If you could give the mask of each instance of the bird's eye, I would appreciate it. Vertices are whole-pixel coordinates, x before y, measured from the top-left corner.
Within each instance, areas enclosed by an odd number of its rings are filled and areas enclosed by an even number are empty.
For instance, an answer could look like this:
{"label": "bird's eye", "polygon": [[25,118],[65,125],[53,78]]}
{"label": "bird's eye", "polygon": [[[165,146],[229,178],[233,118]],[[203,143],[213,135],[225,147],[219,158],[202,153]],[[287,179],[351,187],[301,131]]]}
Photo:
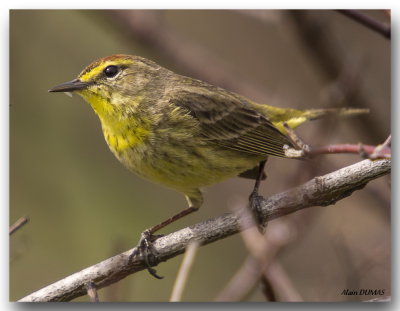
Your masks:
{"label": "bird's eye", "polygon": [[118,67],[114,65],[109,65],[111,66],[107,66],[104,70],[104,73],[106,77],[110,78],[114,77],[118,73],[119,69]]}

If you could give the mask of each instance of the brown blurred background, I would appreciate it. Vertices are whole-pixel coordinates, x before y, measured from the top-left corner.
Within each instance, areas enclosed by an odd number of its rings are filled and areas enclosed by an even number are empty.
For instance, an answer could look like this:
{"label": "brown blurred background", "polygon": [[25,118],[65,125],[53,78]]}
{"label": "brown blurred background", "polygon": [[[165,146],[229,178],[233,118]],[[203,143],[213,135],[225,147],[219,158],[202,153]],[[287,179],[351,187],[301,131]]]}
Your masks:
{"label": "brown blurred background", "polygon": [[[184,10],[136,11],[12,10],[10,14],[10,224],[25,214],[31,221],[10,239],[10,300],[14,301],[42,287],[135,245],[142,231],[187,206],[182,195],[138,178],[118,163],[105,144],[97,118],[89,106],[81,98],[47,93],[50,87],[72,79],[87,65],[95,59],[116,53],[133,54],[149,58],[178,73],[201,79],[236,92],[259,102],[283,107],[308,108],[350,106],[371,108],[370,116],[308,123],[296,131],[309,144],[355,143],[380,144],[390,134],[390,41],[334,11],[190,11]],[[390,177],[386,176],[370,183],[367,187],[333,206],[309,209],[272,221],[267,228],[267,234],[280,224],[288,226],[290,239],[277,251],[276,260],[302,299],[306,301],[334,301],[363,300],[377,297],[340,295],[344,289],[383,289],[390,295]],[[243,263],[248,253],[240,235],[200,248],[183,297],[184,301],[213,301]],[[268,178],[262,185],[262,195],[270,195],[302,183],[313,177],[359,161],[359,156],[329,155],[307,162],[271,158],[267,165]],[[101,301],[168,301],[182,256],[158,265],[158,272],[166,278],[158,281],[144,271],[133,275],[114,285],[99,291]],[[236,178],[207,189],[203,209],[167,228],[168,232],[226,212],[247,198],[253,186],[253,181]],[[262,286],[256,285],[242,300],[265,301]],[[390,17],[381,11],[362,12],[388,24]],[[284,295],[275,289],[277,300]],[[86,296],[76,301],[89,301]]]}

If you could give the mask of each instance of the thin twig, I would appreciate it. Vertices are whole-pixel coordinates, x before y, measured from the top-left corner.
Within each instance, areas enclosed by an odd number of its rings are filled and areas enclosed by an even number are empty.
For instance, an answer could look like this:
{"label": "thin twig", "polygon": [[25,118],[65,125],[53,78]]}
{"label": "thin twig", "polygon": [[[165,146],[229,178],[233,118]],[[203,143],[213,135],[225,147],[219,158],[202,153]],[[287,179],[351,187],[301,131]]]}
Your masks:
{"label": "thin twig", "polygon": [[242,300],[245,294],[251,292],[257,283],[260,278],[260,267],[258,262],[253,256],[249,255],[241,266],[223,289],[217,296],[213,301],[220,302],[229,302],[238,301]]}
{"label": "thin twig", "polygon": [[291,302],[299,302],[303,301],[303,299],[297,290],[296,290],[286,272],[280,263],[275,259],[264,272],[264,278],[268,281],[270,285],[274,290],[275,297],[278,301]]}
{"label": "thin twig", "polygon": [[341,153],[342,154],[346,153],[351,154],[359,154],[363,157],[372,159],[385,158],[391,158],[391,149],[387,147],[380,147],[383,145],[374,146],[370,145],[358,144],[357,145],[353,144],[338,144],[336,145],[330,145],[319,147],[311,148],[308,154],[310,156],[320,155],[325,154],[337,154]]}
{"label": "thin twig", "polygon": [[[343,42],[331,25],[327,23],[323,15],[315,12],[297,10],[288,12],[295,23],[294,30],[297,32],[306,51],[309,56],[310,63],[315,65],[315,68],[331,83],[337,83],[341,90],[343,98],[339,101],[331,99],[328,104],[336,107],[339,104],[343,107],[349,106],[366,108],[367,107],[374,107],[371,97],[365,90],[363,86],[365,73],[359,71],[349,70],[349,68],[354,68],[354,60],[355,56],[349,57],[349,49],[347,45],[343,45]],[[386,127],[381,124],[376,122],[376,114],[368,114],[360,118],[354,118],[354,125],[359,128],[359,134],[363,135],[363,140],[367,139],[380,140],[386,137]],[[360,55],[357,55],[357,62],[359,62]],[[345,76],[351,76],[347,79]]]}
{"label": "thin twig", "polygon": [[30,220],[26,217],[20,217],[11,227],[10,225],[9,231],[9,235],[12,235],[14,233],[28,222]]}
{"label": "thin twig", "polygon": [[[260,235],[258,231],[254,220],[250,213],[249,209],[245,209],[241,211],[246,214],[247,218],[240,218],[239,222],[242,228],[241,235],[245,245],[251,255],[256,261],[255,266],[258,266],[258,276],[252,280],[256,282],[260,281],[263,286],[262,291],[267,301],[276,301],[276,297],[273,288],[267,279],[263,276],[263,272],[267,270],[270,263],[276,256],[277,252],[281,247],[282,245],[287,244],[289,236],[287,228],[283,230],[284,234],[280,235],[272,234],[266,234]],[[242,297],[249,293],[242,291],[241,295],[234,298]],[[239,282],[238,287],[245,289]],[[244,223],[242,219],[246,219],[249,223]],[[243,230],[250,226],[252,227],[247,230]],[[256,284],[255,282],[252,287]]]}
{"label": "thin twig", "polygon": [[[249,294],[249,292],[260,280],[264,287],[263,292],[268,301],[276,301],[276,295],[273,287],[267,278],[265,272],[269,269],[269,265],[274,261],[278,252],[283,246],[288,244],[293,237],[290,233],[290,229],[286,222],[280,222],[269,225],[267,231],[264,235],[260,235],[249,209],[241,209],[239,213],[243,213],[247,217],[239,217],[239,223],[242,228],[241,235],[245,245],[251,255],[255,259],[252,263],[256,272],[251,274],[246,283],[242,283],[242,280],[236,278],[237,282],[236,283],[230,282],[229,287],[220,294],[218,299],[231,297],[229,299],[239,300]],[[227,289],[234,289],[235,295],[233,296]],[[247,230],[243,230],[247,227],[251,228]]]}
{"label": "thin twig", "polygon": [[[349,196],[355,191],[361,189],[372,180],[390,173],[391,167],[391,159],[385,160],[364,160],[320,177],[316,177],[302,185],[269,197],[260,202],[260,215],[265,222],[313,206],[325,206],[333,204],[342,199]],[[86,294],[85,284],[89,281],[95,282],[97,289],[102,288],[118,281],[133,273],[147,268],[144,262],[139,256],[130,262],[128,259],[133,250],[131,249],[125,252],[105,260],[43,288],[21,299],[20,301],[69,301],[75,298]],[[185,228],[157,239],[154,243],[154,248],[158,255],[157,262],[162,262],[183,253],[189,242],[198,240],[202,245],[208,244],[235,234],[239,232],[240,228],[237,214],[226,214]]]}
{"label": "thin twig", "polygon": [[[268,272],[271,267],[276,261],[276,255],[286,247],[302,236],[308,226],[303,223],[310,220],[310,213],[291,214],[288,217],[282,218],[268,224],[266,234],[271,239],[276,239],[280,240],[267,245],[266,252],[276,254],[270,257],[271,261],[264,273],[269,278]],[[261,277],[263,272],[259,262],[253,256],[249,255],[241,266],[223,289],[213,301],[238,301],[242,300],[251,293],[256,286]],[[272,279],[269,283],[277,294],[277,298],[281,301],[294,301],[294,291],[293,287],[286,289],[279,285],[286,282]],[[297,301],[302,301],[299,294],[300,299]]]}
{"label": "thin twig", "polygon": [[97,292],[97,290],[95,284],[91,281],[90,281],[84,285],[87,291],[87,293],[89,297],[91,302],[99,302],[99,298]]}
{"label": "thin twig", "polygon": [[170,301],[173,302],[181,301],[182,295],[192,266],[198,249],[200,245],[197,241],[190,242],[185,253],[181,266],[174,284],[173,290],[171,296]]}
{"label": "thin twig", "polygon": [[384,143],[376,146],[360,144],[342,144],[330,145],[318,147],[312,147],[303,142],[300,137],[298,137],[294,130],[289,127],[286,123],[282,123],[285,128],[288,136],[291,140],[294,146],[294,148],[285,145],[285,155],[292,158],[309,157],[309,158],[314,157],[318,155],[329,154],[359,154],[364,158],[368,158],[374,160],[376,159],[391,158],[391,135],[386,139]]}
{"label": "thin twig", "polygon": [[382,35],[383,36],[388,39],[391,39],[391,31],[390,26],[389,26],[378,21],[373,18],[362,13],[357,10],[336,10],[340,13],[346,16],[367,27]]}

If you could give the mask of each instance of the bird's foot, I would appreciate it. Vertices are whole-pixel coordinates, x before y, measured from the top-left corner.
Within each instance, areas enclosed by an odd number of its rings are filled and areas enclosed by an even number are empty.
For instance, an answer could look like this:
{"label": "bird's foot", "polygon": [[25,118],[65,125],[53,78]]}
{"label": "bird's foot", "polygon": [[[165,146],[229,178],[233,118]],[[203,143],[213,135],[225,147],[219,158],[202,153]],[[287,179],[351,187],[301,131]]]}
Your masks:
{"label": "bird's foot", "polygon": [[263,196],[259,195],[257,191],[253,191],[249,197],[250,209],[254,219],[258,227],[259,232],[264,235],[267,224],[266,221],[264,224],[262,213],[262,206]]}
{"label": "bird's foot", "polygon": [[131,261],[137,256],[142,257],[146,265],[148,272],[153,276],[158,279],[163,279],[163,277],[158,275],[156,270],[151,266],[155,264],[157,257],[157,252],[154,248],[153,243],[156,239],[164,235],[156,235],[152,234],[150,230],[146,230],[141,233],[141,237],[138,244],[129,257],[129,261]]}

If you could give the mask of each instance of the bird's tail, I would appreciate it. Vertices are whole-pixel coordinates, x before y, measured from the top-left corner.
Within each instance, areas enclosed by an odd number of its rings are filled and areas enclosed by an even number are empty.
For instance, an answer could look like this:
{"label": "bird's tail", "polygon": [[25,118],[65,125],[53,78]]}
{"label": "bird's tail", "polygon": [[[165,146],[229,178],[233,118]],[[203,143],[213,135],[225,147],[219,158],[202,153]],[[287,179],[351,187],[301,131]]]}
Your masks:
{"label": "bird's tail", "polygon": [[339,108],[317,109],[300,110],[287,108],[279,108],[266,105],[262,105],[262,109],[266,117],[282,132],[286,132],[282,123],[286,123],[289,127],[293,129],[297,127],[306,121],[313,120],[325,117],[333,116],[337,116],[341,117],[346,116],[354,116],[369,113],[369,109],[353,108]]}
{"label": "bird's tail", "polygon": [[302,115],[308,120],[313,120],[328,116],[337,116],[341,117],[346,116],[352,116],[369,113],[369,109],[353,108],[330,108],[326,109],[313,109],[300,111],[300,114],[304,114]]}

